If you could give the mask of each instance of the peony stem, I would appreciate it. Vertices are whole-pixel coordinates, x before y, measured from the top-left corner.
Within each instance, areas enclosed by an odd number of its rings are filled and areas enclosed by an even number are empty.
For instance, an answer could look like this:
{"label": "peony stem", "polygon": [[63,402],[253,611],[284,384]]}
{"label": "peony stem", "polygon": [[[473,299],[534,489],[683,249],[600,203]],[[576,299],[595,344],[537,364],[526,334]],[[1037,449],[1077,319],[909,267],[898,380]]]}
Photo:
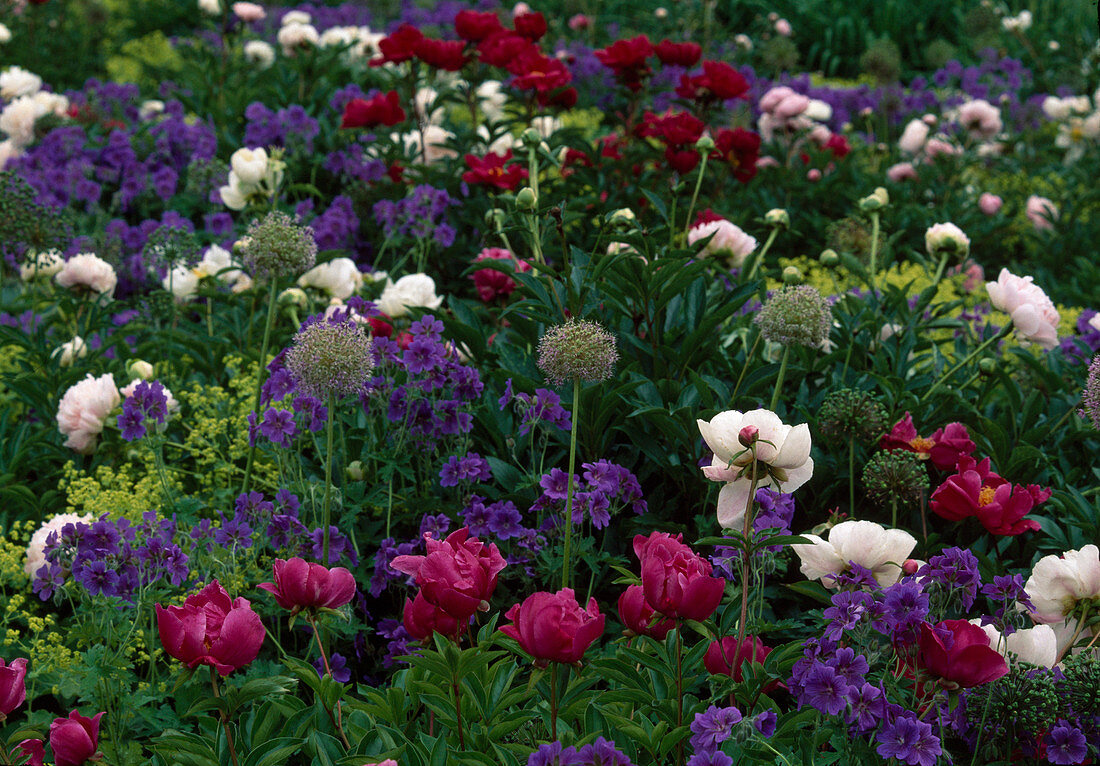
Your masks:
{"label": "peony stem", "polygon": [[869,283],[872,293],[874,292],[877,273],[877,260],[880,225],[880,215],[878,211],[871,211],[872,225],[872,238],[869,265]]}
{"label": "peony stem", "polygon": [[558,670],[557,663],[551,663],[550,676],[550,693],[551,697],[550,701],[551,709],[551,733],[552,741],[557,741],[557,714],[558,710],[557,689],[557,674]]}
{"label": "peony stem", "polygon": [[1078,639],[1087,621],[1089,614],[1089,608],[1085,607],[1074,632],[1070,640],[1059,654],[1056,660],[1055,664],[1059,664],[1067,653],[1071,650]]}
{"label": "peony stem", "polygon": [[785,377],[788,363],[789,351],[789,346],[784,346],[779,373],[778,374],[770,403],[769,409],[774,412],[778,404],[780,394]]}
{"label": "peony stem", "polygon": [[932,281],[932,286],[937,285],[942,277],[949,254],[950,253],[944,252],[941,257]]}
{"label": "peony stem", "polygon": [[[239,761],[235,750],[234,743],[228,719],[228,714],[226,710],[222,709],[220,713],[221,722],[226,736],[227,744],[231,760],[234,766],[239,766]],[[220,698],[220,695],[217,682],[217,673],[214,667],[210,665],[210,671],[213,693],[215,698]]]}
{"label": "peony stem", "polygon": [[331,484],[332,468],[335,457],[333,446],[333,423],[335,415],[335,397],[334,393],[329,393],[328,400],[329,411],[326,426],[326,450],[325,473],[325,484],[323,504],[323,551],[322,560],[325,566],[330,565],[329,556],[330,542]]}
{"label": "peony stem", "polygon": [[[266,320],[257,375],[257,382],[252,409],[256,416],[258,425],[260,417],[259,411],[262,388],[267,368],[267,356],[276,308],[276,297],[277,281],[274,276],[271,276]],[[254,462],[256,446],[255,442],[251,438],[246,464],[245,475],[241,492],[245,494],[249,490]]]}
{"label": "peony stem", "polygon": [[747,370],[758,346],[762,336],[758,333],[748,354],[731,397],[731,407],[736,409],[736,397],[742,383]]}
{"label": "peony stem", "polygon": [[774,226],[769,236],[760,252],[754,257],[752,265],[745,281],[752,281],[759,267],[778,234],[780,227]]}
{"label": "peony stem", "polygon": [[747,634],[748,599],[749,593],[749,579],[750,537],[752,529],[752,514],[758,482],[757,467],[755,457],[755,444],[749,447],[752,451],[753,461],[750,465],[752,472],[752,477],[749,494],[747,499],[743,529],[743,542],[741,574],[741,604],[737,646],[733,660],[733,667],[735,674],[740,665],[743,644]]}
{"label": "peony stem", "polygon": [[1010,322],[1004,326],[1000,331],[982,343],[976,348],[964,359],[938,378],[929,390],[922,395],[919,401],[922,402],[934,393],[943,382],[951,377],[953,374],[966,365],[979,354],[991,345],[1007,336],[1011,332],[1012,326]]}
{"label": "peony stem", "polygon": [[[333,677],[330,664],[324,649],[319,629],[315,619],[312,615],[308,615],[307,620],[313,629],[314,635],[327,677]],[[335,715],[333,720],[345,748],[350,749],[350,744],[342,728],[342,710],[340,700],[336,700]],[[333,711],[329,711],[330,717],[333,715]]]}
{"label": "peony stem", "polygon": [[709,152],[701,152],[702,156],[699,171],[690,204],[688,209],[684,232],[685,242],[692,225],[692,215],[697,202],[706,169],[709,156]]}
{"label": "peony stem", "polygon": [[853,519],[855,516],[855,483],[854,460],[854,437],[849,436],[848,443],[848,458],[849,480],[849,490],[850,508],[849,513]]}
{"label": "peony stem", "polygon": [[566,508],[565,507],[564,530],[562,588],[570,587],[570,562],[572,527],[572,514],[574,494],[574,476],[576,456],[576,446],[578,423],[578,405],[581,382],[580,378],[574,378],[570,442],[570,450],[568,470]]}

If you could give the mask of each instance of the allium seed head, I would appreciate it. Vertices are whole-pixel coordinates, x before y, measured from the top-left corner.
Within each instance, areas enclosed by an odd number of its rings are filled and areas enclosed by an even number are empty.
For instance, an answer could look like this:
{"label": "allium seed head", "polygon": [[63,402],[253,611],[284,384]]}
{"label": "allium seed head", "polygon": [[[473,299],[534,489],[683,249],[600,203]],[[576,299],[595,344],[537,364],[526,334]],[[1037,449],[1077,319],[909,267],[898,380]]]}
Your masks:
{"label": "allium seed head", "polygon": [[830,305],[817,289],[806,285],[784,287],[765,302],[755,319],[765,340],[779,343],[785,346],[796,345],[818,347],[827,339],[832,325],[832,315]]}
{"label": "allium seed head", "polygon": [[280,211],[272,211],[261,220],[254,220],[250,226],[246,238],[242,240],[240,256],[252,272],[259,277],[276,276],[298,276],[314,266],[317,252],[313,228],[296,225],[290,217]]}
{"label": "allium seed head", "polygon": [[1082,416],[1088,417],[1096,429],[1100,430],[1100,355],[1094,357],[1089,367],[1087,381],[1083,396],[1083,407],[1081,411]]}
{"label": "allium seed head", "polygon": [[591,381],[601,381],[610,378],[618,355],[615,337],[597,323],[585,320],[570,319],[564,324],[550,328],[540,340],[538,366],[548,380],[556,384],[575,379]]}
{"label": "allium seed head", "polygon": [[888,428],[888,414],[884,406],[868,392],[845,388],[831,392],[824,398],[819,413],[819,426],[822,433],[828,437],[835,439],[843,439],[852,438],[861,443],[869,443],[877,440]]}
{"label": "allium seed head", "polygon": [[915,453],[905,450],[883,450],[873,455],[864,468],[863,479],[868,496],[877,505],[885,507],[890,505],[894,498],[901,507],[917,504],[931,485],[926,470]]}
{"label": "allium seed head", "polygon": [[323,399],[330,394],[339,397],[357,394],[369,378],[373,367],[371,338],[357,322],[347,321],[331,323],[321,320],[305,325],[293,339],[293,345],[286,355],[286,365],[301,389],[308,395]]}

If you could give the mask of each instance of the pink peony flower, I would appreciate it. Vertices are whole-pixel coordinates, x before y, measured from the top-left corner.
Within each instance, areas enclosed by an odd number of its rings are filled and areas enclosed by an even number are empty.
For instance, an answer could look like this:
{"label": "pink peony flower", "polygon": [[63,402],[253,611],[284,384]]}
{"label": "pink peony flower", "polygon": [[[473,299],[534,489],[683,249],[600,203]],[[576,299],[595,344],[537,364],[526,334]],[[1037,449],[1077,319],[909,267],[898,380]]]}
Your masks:
{"label": "pink peony flower", "polygon": [[92,718],[87,718],[74,709],[67,718],[57,718],[51,723],[49,731],[49,742],[54,754],[55,766],[81,766],[97,756],[100,719],[105,713],[99,713]]}
{"label": "pink peony flower", "polygon": [[[921,634],[919,640],[919,661],[921,666],[953,688],[969,688],[991,682],[1009,673],[1005,660],[990,644],[990,638],[981,628],[963,620],[944,620],[933,626],[926,622],[920,623]],[[940,632],[949,633],[950,639],[942,637]]]}
{"label": "pink peony flower", "polygon": [[780,18],[775,23],[774,29],[779,36],[788,37],[792,34],[792,26],[786,19]]}
{"label": "pink peony flower", "polygon": [[110,264],[91,253],[81,253],[71,257],[60,271],[56,274],[55,279],[58,285],[68,288],[83,288],[103,296],[112,297],[117,281],[117,276],[114,269]]}
{"label": "pink peony flower", "polygon": [[394,570],[413,576],[427,602],[444,610],[458,621],[465,622],[477,611],[488,611],[488,601],[496,587],[498,574],[506,565],[496,545],[482,543],[478,538],[469,536],[469,529],[465,527],[452,533],[443,541],[435,541],[429,535],[426,539],[427,556],[405,555],[395,557],[389,566]]}
{"label": "pink peony flower", "polygon": [[252,610],[250,602],[242,597],[232,599],[218,581],[214,580],[198,593],[187,597],[183,606],[155,607],[160,638],[166,653],[191,668],[203,665],[213,666],[220,675],[226,676],[256,659],[265,637],[265,630],[258,614]]}
{"label": "pink peony flower", "polygon": [[590,599],[586,609],[581,609],[572,589],[564,588],[556,593],[536,592],[511,608],[506,615],[514,624],[502,626],[501,631],[519,642],[522,649],[535,659],[536,665],[545,666],[550,662],[573,664],[578,663],[587,649],[603,633],[606,618],[600,614],[595,599]]}
{"label": "pink peony flower", "polygon": [[634,550],[640,561],[642,588],[646,603],[663,616],[701,621],[710,617],[721,602],[724,592],[725,579],[711,576],[712,565],[681,541],[682,536],[653,531],[649,537],[635,536],[633,543]]}
{"label": "pink peony flower", "polygon": [[887,169],[887,175],[890,181],[901,182],[907,180],[915,180],[919,177],[917,171],[913,164],[908,162],[902,162],[894,165]]}
{"label": "pink peony flower", "polygon": [[344,567],[327,568],[320,564],[307,562],[301,558],[295,557],[288,560],[276,559],[273,565],[273,583],[261,583],[258,587],[272,593],[279,605],[296,613],[304,609],[322,608],[335,609],[347,604],[355,595],[356,587],[354,576]]}
{"label": "pink peony flower", "polygon": [[742,666],[746,663],[762,663],[771,651],[757,636],[747,636],[739,647],[737,637],[727,636],[709,645],[704,657],[704,666],[712,675],[725,675],[740,683],[743,679]]}
{"label": "pink peony flower", "polygon": [[913,155],[918,154],[924,146],[929,136],[930,128],[924,121],[915,119],[907,124],[898,143],[901,150],[906,153]]}
{"label": "pink peony flower", "polygon": [[989,216],[996,215],[1000,210],[1003,204],[1002,198],[989,192],[981,194],[978,203],[979,208],[984,215]]}
{"label": "pink peony flower", "polygon": [[[483,302],[489,302],[498,297],[506,297],[512,293],[516,286],[514,279],[505,272],[487,268],[475,271],[470,277],[473,281],[479,297]],[[476,256],[474,263],[492,260],[511,261],[514,271],[518,273],[526,272],[531,270],[530,264],[515,257],[509,250],[502,248],[485,248]]]}
{"label": "pink peony flower", "polygon": [[731,267],[740,267],[748,256],[756,249],[758,241],[728,220],[719,219],[696,225],[689,230],[688,237],[689,245],[710,238],[699,254],[725,258]]}
{"label": "pink peony flower", "polygon": [[1026,216],[1037,230],[1048,230],[1053,229],[1053,221],[1057,220],[1059,216],[1058,208],[1050,199],[1031,194],[1026,203]]}
{"label": "pink peony flower", "polygon": [[1016,276],[1006,269],[1002,269],[997,281],[987,283],[987,288],[992,305],[997,309],[1009,314],[1017,333],[1024,338],[1037,343],[1048,350],[1058,345],[1057,329],[1060,319],[1057,309],[1042,289],[1032,283],[1032,276],[1022,277]]}
{"label": "pink peony flower", "polygon": [[675,621],[669,618],[655,619],[660,617],[647,602],[641,585],[631,585],[620,596],[618,600],[618,607],[620,618],[626,629],[626,635],[646,635],[658,640],[664,640],[667,635],[675,626]]}
{"label": "pink peony flower", "polygon": [[64,445],[83,454],[90,454],[95,451],[97,435],[102,431],[109,414],[122,400],[111,374],[107,373],[98,378],[93,378],[89,373],[85,379],[75,384],[66,391],[59,404],[57,420],[59,430],[67,439]]}
{"label": "pink peony flower", "polygon": [[443,609],[428,602],[425,598],[422,591],[418,591],[414,599],[406,599],[403,615],[403,624],[406,630],[414,639],[421,640],[428,638],[435,632],[450,637],[456,637],[460,631],[468,623],[457,620]]}
{"label": "pink peony flower", "polygon": [[957,118],[959,123],[972,135],[988,139],[999,133],[1003,127],[999,109],[984,100],[978,99],[961,105],[958,109]]}
{"label": "pink peony flower", "polygon": [[249,23],[262,20],[266,17],[266,13],[263,7],[257,3],[247,2],[235,2],[231,7],[233,13],[244,22]]}
{"label": "pink peony flower", "polygon": [[0,657],[0,721],[24,703],[26,696],[25,678],[27,659],[18,657],[5,666],[5,661]]}

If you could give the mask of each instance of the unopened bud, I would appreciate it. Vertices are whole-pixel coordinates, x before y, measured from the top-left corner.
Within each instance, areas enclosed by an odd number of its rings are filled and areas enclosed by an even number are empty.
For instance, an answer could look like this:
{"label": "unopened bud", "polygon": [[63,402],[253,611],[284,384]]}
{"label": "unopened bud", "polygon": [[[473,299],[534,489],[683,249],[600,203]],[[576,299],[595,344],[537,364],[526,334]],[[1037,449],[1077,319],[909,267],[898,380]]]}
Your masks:
{"label": "unopened bud", "polygon": [[834,267],[838,265],[840,261],[839,256],[834,249],[826,249],[819,255],[819,260],[825,267]]}
{"label": "unopened bud", "polygon": [[492,208],[486,212],[485,217],[486,224],[499,228],[502,227],[505,219],[505,211],[499,208]]}
{"label": "unopened bud", "polygon": [[280,306],[295,306],[301,308],[306,308],[309,302],[308,297],[303,289],[296,287],[285,289],[278,297],[278,302]]}
{"label": "unopened bud", "polygon": [[903,563],[901,568],[904,574],[908,576],[912,576],[916,574],[922,563],[913,559],[906,559]]}
{"label": "unopened bud", "polygon": [[769,210],[765,215],[765,223],[770,226],[780,227],[785,229],[789,227],[790,223],[790,218],[788,212],[784,209],[777,209]]}
{"label": "unopened bud", "polygon": [[154,368],[149,362],[139,359],[135,359],[128,363],[126,370],[131,380],[150,380],[154,375]]}
{"label": "unopened bud", "polygon": [[542,138],[539,132],[534,127],[528,127],[521,135],[521,139],[525,146],[532,147],[536,147],[541,143]]}
{"label": "unopened bud", "polygon": [[997,362],[994,358],[986,357],[979,360],[979,367],[980,373],[987,376],[992,375],[997,371]]}
{"label": "unopened bud", "polygon": [[532,212],[536,210],[537,204],[537,196],[531,187],[525,187],[518,192],[515,202],[516,208],[521,211]]}
{"label": "unopened bud", "polygon": [[759,438],[759,428],[754,425],[746,425],[740,429],[738,438],[741,445],[748,448],[755,444]]}
{"label": "unopened bud", "polygon": [[353,481],[362,481],[364,477],[364,465],[359,459],[350,463],[346,468],[346,473],[349,479]]}
{"label": "unopened bud", "polygon": [[715,142],[711,136],[707,135],[703,135],[695,142],[695,148],[700,151],[707,152],[713,151],[716,147]]}
{"label": "unopened bud", "polygon": [[796,266],[786,266],[782,272],[782,279],[785,284],[792,285],[797,285],[802,283],[804,279],[801,271]]}
{"label": "unopened bud", "polygon": [[877,187],[872,194],[859,200],[858,204],[861,211],[870,212],[880,210],[889,204],[889,196],[887,190],[883,187]]}

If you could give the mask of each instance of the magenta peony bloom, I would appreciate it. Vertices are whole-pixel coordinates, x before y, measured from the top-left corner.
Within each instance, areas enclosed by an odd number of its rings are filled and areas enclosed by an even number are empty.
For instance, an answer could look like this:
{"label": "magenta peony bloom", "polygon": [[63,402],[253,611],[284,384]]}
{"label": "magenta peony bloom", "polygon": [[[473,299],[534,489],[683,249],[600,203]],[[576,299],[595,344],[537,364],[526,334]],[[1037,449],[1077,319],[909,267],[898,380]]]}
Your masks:
{"label": "magenta peony bloom", "polygon": [[654,609],[646,602],[642,586],[638,585],[631,585],[620,596],[618,600],[618,607],[620,618],[627,630],[627,635],[646,635],[658,640],[664,640],[669,632],[675,627],[675,621],[667,617],[654,622],[654,618],[658,616]]}
{"label": "magenta peony bloom", "polygon": [[455,638],[463,627],[468,623],[457,620],[443,609],[428,602],[420,590],[412,600],[406,599],[403,615],[403,624],[406,630],[414,639],[421,640],[428,638],[435,632],[448,637]]}
{"label": "magenta peony bloom", "polygon": [[[944,680],[950,686],[968,688],[984,684],[1008,674],[1008,667],[1004,658],[990,646],[990,638],[981,628],[964,620],[944,620],[933,626],[926,622],[922,623],[919,644],[921,666],[934,675]],[[946,642],[937,631],[950,631],[953,640]]]}
{"label": "magenta peony bloom", "polygon": [[711,674],[729,676],[739,683],[743,680],[742,667],[745,663],[762,663],[772,649],[765,646],[759,637],[747,636],[741,644],[739,652],[737,637],[727,636],[710,644],[704,656],[704,666]]}
{"label": "magenta peony bloom", "polygon": [[690,547],[681,542],[682,535],[671,536],[666,533],[654,532],[647,538],[639,535],[634,538],[634,549],[640,560],[642,585],[646,601],[654,610],[667,617],[702,621],[711,616],[722,600],[725,583],[724,579],[711,576],[711,564],[693,552]]}
{"label": "magenta peony bloom", "polygon": [[24,703],[26,696],[25,680],[27,659],[21,658],[16,658],[6,665],[4,660],[0,658],[0,721]]}
{"label": "magenta peony bloom", "polygon": [[426,538],[427,556],[396,556],[390,564],[392,569],[413,576],[425,599],[431,604],[444,610],[455,619],[464,623],[477,611],[488,611],[488,602],[497,584],[497,576],[506,564],[496,545],[482,543],[475,537],[469,537],[469,528],[465,527],[452,533],[443,541]]}
{"label": "magenta peony bloom", "polygon": [[501,627],[501,631],[519,642],[522,649],[534,658],[536,665],[545,666],[551,661],[571,664],[578,663],[587,649],[603,632],[606,618],[599,613],[595,599],[590,599],[586,609],[581,608],[572,589],[564,588],[556,593],[536,592],[511,608],[506,615],[514,624]]}
{"label": "magenta peony bloom", "polygon": [[249,601],[241,597],[232,599],[218,581],[214,580],[201,591],[188,597],[183,606],[156,607],[159,635],[166,652],[191,668],[201,665],[211,665],[223,677],[252,662],[258,654],[266,634],[259,616],[252,609]]}
{"label": "magenta peony bloom", "polygon": [[57,718],[51,723],[49,731],[49,742],[55,758],[55,766],[80,766],[95,756],[98,748],[98,737],[100,720],[104,713],[100,712],[92,718],[83,717],[74,709],[67,718]]}
{"label": "magenta peony bloom", "polygon": [[319,608],[335,609],[348,603],[355,595],[356,587],[353,575],[344,567],[327,568],[320,564],[307,562],[300,558],[295,557],[288,560],[277,559],[273,565],[274,583],[262,583],[258,587],[272,593],[279,605],[296,613],[302,609]]}

